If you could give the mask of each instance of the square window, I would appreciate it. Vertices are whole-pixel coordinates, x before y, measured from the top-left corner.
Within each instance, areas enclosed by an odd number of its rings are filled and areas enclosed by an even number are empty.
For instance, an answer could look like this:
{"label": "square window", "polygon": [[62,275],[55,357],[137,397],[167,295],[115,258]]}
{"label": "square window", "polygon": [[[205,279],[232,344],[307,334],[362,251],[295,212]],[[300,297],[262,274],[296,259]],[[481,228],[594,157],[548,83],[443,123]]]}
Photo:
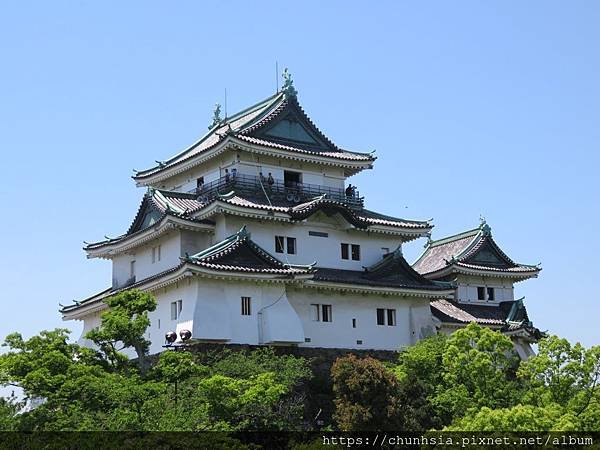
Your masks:
{"label": "square window", "polygon": [[385,325],[385,309],[379,308],[377,310],[377,325]]}
{"label": "square window", "polygon": [[330,305],[322,305],[322,321],[325,322],[332,322],[332,306]]}
{"label": "square window", "polygon": [[295,188],[296,187],[302,182],[302,176],[301,172],[287,171],[288,170],[284,171],[284,183],[285,187]]}
{"label": "square window", "polygon": [[351,252],[352,260],[359,261],[360,259],[360,245],[354,244],[352,244],[351,247]]}
{"label": "square window", "polygon": [[356,341],[357,345],[362,345],[363,343],[363,341],[362,340],[358,340]]}
{"label": "square window", "polygon": [[485,292],[486,294],[485,287],[477,287],[477,292],[478,300],[485,300]]}
{"label": "square window", "polygon": [[390,326],[395,326],[396,324],[396,310],[394,309],[387,309],[387,325]]}
{"label": "square window", "polygon": [[251,315],[251,297],[241,297],[241,314],[244,315]]}
{"label": "square window", "polygon": [[305,340],[303,340],[307,343],[310,343],[311,342],[311,338],[305,338]]}
{"label": "square window", "polygon": [[345,260],[348,260],[349,258],[349,244],[343,243],[341,245],[341,258]]}
{"label": "square window", "polygon": [[278,253],[284,253],[284,237],[282,236],[275,236],[275,252]]}
{"label": "square window", "polygon": [[487,288],[488,300],[493,301],[495,300],[495,289],[491,287],[489,287]]}
{"label": "square window", "polygon": [[287,237],[287,253],[290,254],[296,254],[296,238],[291,237]]}

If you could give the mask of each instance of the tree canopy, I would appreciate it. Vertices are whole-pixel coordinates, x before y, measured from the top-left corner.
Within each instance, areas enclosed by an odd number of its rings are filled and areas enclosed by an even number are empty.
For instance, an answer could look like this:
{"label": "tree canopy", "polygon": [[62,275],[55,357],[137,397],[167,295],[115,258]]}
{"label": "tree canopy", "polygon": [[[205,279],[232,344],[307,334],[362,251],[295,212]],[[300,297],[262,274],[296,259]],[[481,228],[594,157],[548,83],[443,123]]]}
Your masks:
{"label": "tree canopy", "polygon": [[[30,431],[37,430],[185,431],[312,430],[321,427],[353,432],[383,430],[408,431],[445,430],[484,431],[600,431],[600,346],[586,348],[555,336],[544,337],[539,343],[538,354],[525,361],[517,357],[510,339],[500,333],[472,324],[449,335],[432,336],[398,353],[398,361],[385,363],[370,357],[351,355],[338,358],[331,368],[331,390],[326,396],[322,388],[314,399],[310,395],[310,381],[317,369],[309,360],[276,351],[269,347],[240,351],[222,347],[208,352],[166,351],[156,356],[148,356],[149,343],[144,337],[149,323],[147,314],[157,306],[152,295],[128,290],[106,301],[110,308],[102,314],[100,326],[85,336],[96,344],[96,348],[86,348],[70,341],[66,329],[47,330],[26,340],[18,332],[7,336],[4,343],[7,351],[0,356],[0,385],[22,387],[26,399],[0,398],[0,430]],[[322,417],[324,424],[317,424],[314,417],[306,416],[312,401],[319,408],[335,411]],[[132,348],[138,357],[130,361],[121,351]],[[227,441],[226,446],[236,447],[238,443]]]}

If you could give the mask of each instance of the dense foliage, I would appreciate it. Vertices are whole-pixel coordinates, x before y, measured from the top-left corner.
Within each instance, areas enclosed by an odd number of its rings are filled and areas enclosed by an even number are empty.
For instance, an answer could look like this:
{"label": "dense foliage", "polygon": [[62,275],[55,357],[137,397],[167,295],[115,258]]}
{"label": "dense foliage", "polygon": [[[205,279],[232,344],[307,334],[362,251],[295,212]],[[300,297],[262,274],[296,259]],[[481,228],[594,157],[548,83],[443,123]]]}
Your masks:
{"label": "dense foliage", "polygon": [[[373,358],[350,355],[338,358],[331,368],[331,389],[322,386],[317,397],[311,398],[309,381],[317,369],[322,377],[323,367],[312,367],[306,359],[277,353],[271,347],[249,351],[234,351],[225,348],[209,352],[166,351],[155,357],[148,357],[149,344],[144,337],[148,323],[148,312],[157,307],[154,297],[138,291],[128,291],[109,300],[111,308],[102,314],[102,326],[86,335],[97,344],[95,351],[70,342],[68,330],[45,331],[27,340],[16,332],[5,338],[6,352],[0,356],[0,385],[23,389],[27,405],[13,397],[0,400],[0,430],[146,430],[179,431],[222,430],[310,430],[320,427],[350,431],[376,430],[415,431],[438,430],[493,431],[600,430],[600,347],[585,348],[554,336],[542,339],[537,355],[522,363],[515,353],[510,339],[501,334],[473,324],[448,336],[432,336],[401,352],[397,361],[385,364]],[[335,407],[333,415],[319,416],[319,423],[308,410],[331,409],[326,403]],[[139,357],[130,362],[120,351],[129,348]]]}
{"label": "dense foliage", "polygon": [[399,364],[392,368],[400,379],[410,376],[421,380],[425,388],[427,402],[433,406],[435,427],[439,429],[472,431],[534,431],[567,430],[600,431],[600,346],[585,349],[579,344],[572,345],[567,341],[554,336],[546,337],[540,341],[537,355],[523,362],[518,359],[508,338],[499,333],[472,324],[448,337],[437,336],[424,340],[400,354]]}
{"label": "dense foliage", "polygon": [[[68,330],[45,331],[27,340],[17,333],[8,336],[4,344],[10,351],[0,356],[0,384],[17,386],[23,389],[27,400],[37,405],[16,414],[23,406],[10,399],[0,400],[0,430],[162,430],[185,431],[212,430],[274,430],[303,428],[303,400],[300,387],[312,375],[306,360],[289,356],[277,356],[269,347],[249,353],[224,351],[209,356],[209,365],[198,360],[192,353],[168,351],[162,353],[151,369],[148,363],[148,342],[143,338],[147,325],[147,312],[155,308],[155,300],[147,294],[131,290],[111,299],[111,309],[102,314],[102,326],[86,335],[99,346],[96,351],[69,342]],[[139,354],[136,362],[130,362],[119,350],[131,348]]]}

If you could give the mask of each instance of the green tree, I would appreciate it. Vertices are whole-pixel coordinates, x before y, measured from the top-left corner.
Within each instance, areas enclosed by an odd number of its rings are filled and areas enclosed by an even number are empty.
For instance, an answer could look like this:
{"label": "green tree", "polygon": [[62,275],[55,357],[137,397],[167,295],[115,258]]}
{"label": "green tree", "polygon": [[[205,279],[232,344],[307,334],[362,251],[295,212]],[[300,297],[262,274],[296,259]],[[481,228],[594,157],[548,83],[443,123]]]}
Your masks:
{"label": "green tree", "polygon": [[17,426],[17,418],[16,416],[18,412],[24,405],[12,396],[8,398],[4,398],[0,397],[0,431],[12,431],[16,430]]}
{"label": "green tree", "polygon": [[569,415],[569,421],[578,424],[579,428],[586,431],[600,431],[600,352],[600,346],[596,346],[586,349],[580,343],[573,344],[556,336],[549,336],[539,342],[538,354],[521,364],[518,374],[528,385],[528,392],[524,395],[523,402],[541,408],[545,408],[557,406],[565,410],[565,414]]}
{"label": "green tree", "polygon": [[156,310],[156,299],[149,293],[133,289],[121,292],[104,300],[110,308],[101,314],[101,324],[99,328],[92,330],[85,336],[97,345],[108,361],[112,362],[115,367],[121,366],[126,359],[119,351],[125,348],[133,348],[137,355],[139,369],[143,374],[148,368],[147,359],[150,343],[144,336],[150,322],[147,313]]}
{"label": "green tree", "polygon": [[511,340],[500,333],[473,323],[449,336],[434,336],[421,341],[401,353],[399,357],[399,364],[393,369],[401,380],[410,377],[421,382],[431,415],[423,416],[422,426],[440,428],[462,417],[470,411],[476,411],[484,407],[495,409],[514,406],[524,391],[523,383],[516,378],[516,371],[519,365],[519,359],[514,351]]}
{"label": "green tree", "polygon": [[401,415],[401,406],[398,394],[400,386],[398,380],[392,372],[386,369],[382,363],[370,357],[360,359],[353,354],[337,359],[331,369],[333,384],[335,410],[334,417],[340,429],[344,431],[350,431],[401,430],[403,425]]}

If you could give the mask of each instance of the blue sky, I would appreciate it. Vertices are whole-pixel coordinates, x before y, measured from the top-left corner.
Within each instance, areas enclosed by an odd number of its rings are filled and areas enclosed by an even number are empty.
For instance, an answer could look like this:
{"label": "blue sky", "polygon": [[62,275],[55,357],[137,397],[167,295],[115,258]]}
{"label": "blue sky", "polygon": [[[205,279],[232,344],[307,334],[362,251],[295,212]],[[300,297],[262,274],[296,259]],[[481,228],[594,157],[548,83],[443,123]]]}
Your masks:
{"label": "blue sky", "polygon": [[[0,336],[16,330],[28,336],[41,330],[66,325],[79,334],[80,324],[61,322],[57,302],[68,303],[104,289],[110,281],[110,262],[86,259],[81,244],[122,233],[131,222],[143,193],[130,178],[133,168],[142,169],[181,150],[206,131],[215,102],[221,102],[226,87],[230,114],[269,95],[275,91],[275,61],[292,72],[302,105],[320,128],[341,146],[359,151],[377,150],[376,169],[353,178],[371,209],[408,218],[435,218],[434,239],[479,225],[479,215],[485,216],[502,248],[519,262],[544,264],[540,278],[517,284],[517,296],[523,295],[536,326],[588,345],[600,343],[597,325],[600,310],[595,277],[600,244],[596,228],[599,220],[598,163],[600,80],[600,4],[592,1],[388,2],[125,2],[4,2],[0,7],[0,161],[4,181],[0,185],[2,253],[0,273]],[[405,251],[411,261],[422,251],[423,240],[408,245]]]}

